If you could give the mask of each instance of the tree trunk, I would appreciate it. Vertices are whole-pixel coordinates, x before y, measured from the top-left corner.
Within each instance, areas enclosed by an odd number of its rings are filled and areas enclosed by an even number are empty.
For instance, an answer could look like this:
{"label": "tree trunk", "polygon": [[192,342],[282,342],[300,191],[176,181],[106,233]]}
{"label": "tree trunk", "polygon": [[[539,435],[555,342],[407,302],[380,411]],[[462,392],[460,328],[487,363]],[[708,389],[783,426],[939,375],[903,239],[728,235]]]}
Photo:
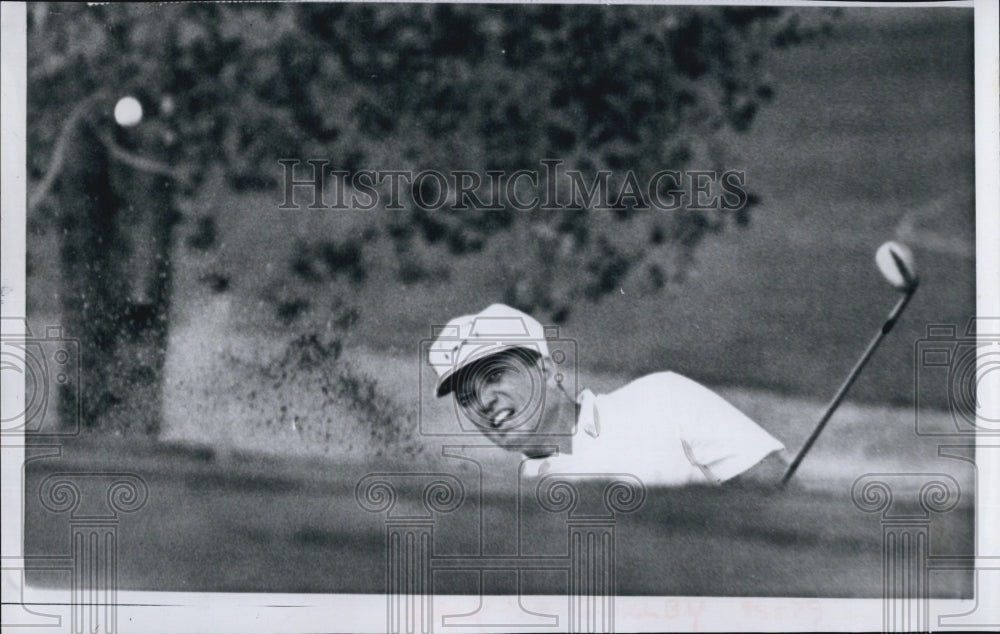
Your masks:
{"label": "tree trunk", "polygon": [[145,173],[114,159],[89,123],[84,122],[74,135],[59,188],[61,243],[61,300],[66,336],[80,339],[80,396],[83,428],[118,433],[158,434],[161,421],[163,372],[167,335],[171,275],[169,258],[175,214],[172,204],[171,181],[166,177]]}

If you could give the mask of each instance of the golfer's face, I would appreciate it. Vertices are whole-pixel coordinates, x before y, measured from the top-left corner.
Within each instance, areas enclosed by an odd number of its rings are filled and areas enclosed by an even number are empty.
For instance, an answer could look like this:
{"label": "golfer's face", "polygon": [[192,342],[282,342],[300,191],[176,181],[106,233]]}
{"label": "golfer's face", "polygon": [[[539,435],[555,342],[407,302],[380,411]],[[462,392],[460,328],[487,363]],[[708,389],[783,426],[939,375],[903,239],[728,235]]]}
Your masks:
{"label": "golfer's face", "polygon": [[515,351],[494,355],[478,363],[467,372],[456,393],[459,405],[468,419],[477,425],[488,438],[502,447],[525,442],[527,438],[522,433],[512,435],[513,431],[528,432],[535,428],[542,410],[545,386],[544,375],[535,359],[529,355]]}

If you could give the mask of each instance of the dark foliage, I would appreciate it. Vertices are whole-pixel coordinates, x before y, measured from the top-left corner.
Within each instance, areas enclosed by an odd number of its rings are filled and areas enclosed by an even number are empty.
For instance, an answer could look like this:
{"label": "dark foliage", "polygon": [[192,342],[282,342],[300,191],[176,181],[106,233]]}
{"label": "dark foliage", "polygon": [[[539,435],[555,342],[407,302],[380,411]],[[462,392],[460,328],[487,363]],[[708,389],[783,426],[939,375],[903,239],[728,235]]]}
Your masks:
{"label": "dark foliage", "polygon": [[[555,156],[592,177],[600,169],[616,170],[611,189],[620,187],[621,171],[634,170],[641,182],[658,169],[721,168],[726,155],[710,141],[724,127],[744,132],[775,90],[765,75],[763,61],[771,48],[799,43],[830,28],[823,20],[807,28],[800,13],[769,7],[710,7],[412,4],[201,4],[49,7],[42,2],[29,13],[29,101],[46,105],[30,123],[29,175],[40,179],[50,159],[60,121],[87,96],[100,92],[105,117],[119,95],[134,94],[143,102],[148,116],[132,134],[146,150],[169,145],[173,163],[194,186],[211,165],[223,167],[229,183],[238,188],[274,186],[281,175],[278,158],[329,158],[334,169],[538,170],[540,159]],[[525,224],[535,251],[555,260],[546,268],[520,253],[514,267],[535,291],[513,293],[509,299],[523,308],[565,312],[577,297],[595,298],[617,287],[632,273],[655,263],[665,281],[678,281],[702,237],[727,225],[746,226],[749,210],[694,213],[618,210],[577,213],[569,223],[559,212],[498,210],[428,211],[406,203],[383,231],[393,242],[421,239],[452,255],[477,254],[501,233]],[[322,254],[328,268],[360,282],[364,274],[355,265],[360,243]],[[207,223],[191,237],[191,247],[203,248],[214,240]],[[618,222],[660,228],[638,232],[655,239],[637,243],[634,232],[619,230]],[[636,260],[629,265],[602,262],[610,246]],[[398,267],[407,283],[421,277],[412,266]],[[558,288],[535,277],[558,275]]]}

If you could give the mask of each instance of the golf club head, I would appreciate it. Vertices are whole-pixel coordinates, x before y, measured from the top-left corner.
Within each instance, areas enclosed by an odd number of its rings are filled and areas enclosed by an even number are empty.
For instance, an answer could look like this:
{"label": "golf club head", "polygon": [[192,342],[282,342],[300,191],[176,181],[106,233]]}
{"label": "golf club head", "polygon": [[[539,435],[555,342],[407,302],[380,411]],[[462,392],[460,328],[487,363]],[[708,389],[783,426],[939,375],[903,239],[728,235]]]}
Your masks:
{"label": "golf club head", "polygon": [[888,241],[881,245],[877,250],[875,258],[877,266],[885,279],[900,292],[909,293],[915,289],[919,280],[916,270],[912,251],[905,245],[895,241]]}

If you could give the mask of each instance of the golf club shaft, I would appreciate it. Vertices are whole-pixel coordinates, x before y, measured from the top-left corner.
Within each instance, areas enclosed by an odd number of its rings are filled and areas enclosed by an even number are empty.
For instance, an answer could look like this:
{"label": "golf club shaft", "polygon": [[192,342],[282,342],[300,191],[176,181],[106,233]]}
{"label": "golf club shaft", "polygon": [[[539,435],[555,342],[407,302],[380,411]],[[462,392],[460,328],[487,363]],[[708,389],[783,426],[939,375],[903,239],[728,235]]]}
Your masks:
{"label": "golf club shaft", "polygon": [[863,354],[853,367],[850,373],[830,402],[814,430],[789,466],[781,481],[783,486],[794,474],[807,453],[818,437],[853,383],[884,337],[891,330],[916,289],[915,283],[899,300],[891,312],[880,330],[872,340]]}

